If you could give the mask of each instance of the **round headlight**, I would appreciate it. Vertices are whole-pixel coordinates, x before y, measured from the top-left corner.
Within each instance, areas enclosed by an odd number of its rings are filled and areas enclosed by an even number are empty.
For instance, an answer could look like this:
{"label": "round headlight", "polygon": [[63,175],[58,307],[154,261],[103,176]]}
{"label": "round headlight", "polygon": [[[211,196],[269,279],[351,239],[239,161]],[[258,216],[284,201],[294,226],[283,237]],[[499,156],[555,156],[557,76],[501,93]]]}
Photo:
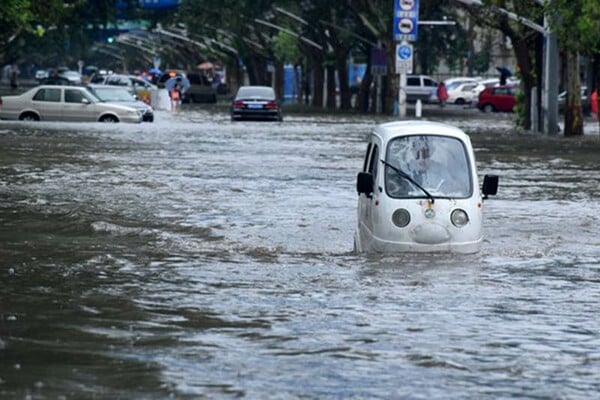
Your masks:
{"label": "round headlight", "polygon": [[460,209],[457,209],[451,212],[451,220],[453,224],[457,227],[462,227],[466,225],[469,221],[469,218],[467,214],[464,210]]}
{"label": "round headlight", "polygon": [[410,216],[409,212],[405,209],[398,209],[396,210],[395,210],[392,216],[392,222],[398,227],[402,228],[407,226],[410,222]]}

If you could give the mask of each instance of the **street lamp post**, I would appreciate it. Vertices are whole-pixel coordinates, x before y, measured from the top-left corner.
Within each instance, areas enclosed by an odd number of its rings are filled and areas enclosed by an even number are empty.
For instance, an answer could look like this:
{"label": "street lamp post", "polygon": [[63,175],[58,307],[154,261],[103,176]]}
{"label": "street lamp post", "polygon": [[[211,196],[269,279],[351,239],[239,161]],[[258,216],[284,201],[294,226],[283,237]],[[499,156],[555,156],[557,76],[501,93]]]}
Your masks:
{"label": "street lamp post", "polygon": [[[544,133],[551,134],[558,134],[558,122],[557,118],[558,112],[558,56],[557,37],[556,33],[550,29],[549,18],[547,14],[544,19],[544,27],[532,21],[500,7],[490,6],[495,11],[505,15],[510,19],[518,22],[540,33],[544,36],[544,54],[542,98],[542,119],[543,123],[542,128]],[[483,6],[482,0],[456,0],[466,5],[470,5]],[[535,0],[536,4],[545,5],[544,0]]]}

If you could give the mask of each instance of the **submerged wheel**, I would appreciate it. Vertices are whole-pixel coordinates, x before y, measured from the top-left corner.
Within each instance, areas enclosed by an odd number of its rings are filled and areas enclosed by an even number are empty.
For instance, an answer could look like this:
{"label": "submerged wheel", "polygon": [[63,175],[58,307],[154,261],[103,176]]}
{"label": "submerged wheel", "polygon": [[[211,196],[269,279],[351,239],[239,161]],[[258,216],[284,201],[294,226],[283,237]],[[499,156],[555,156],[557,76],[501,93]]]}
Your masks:
{"label": "submerged wheel", "polygon": [[112,115],[105,115],[100,118],[100,122],[111,123],[115,123],[119,122],[118,118]]}
{"label": "submerged wheel", "polygon": [[483,111],[487,113],[494,112],[495,110],[494,106],[491,104],[485,104],[482,109]]}
{"label": "submerged wheel", "polygon": [[19,117],[20,120],[25,121],[39,121],[40,119],[38,115],[32,112],[28,112],[23,114]]}

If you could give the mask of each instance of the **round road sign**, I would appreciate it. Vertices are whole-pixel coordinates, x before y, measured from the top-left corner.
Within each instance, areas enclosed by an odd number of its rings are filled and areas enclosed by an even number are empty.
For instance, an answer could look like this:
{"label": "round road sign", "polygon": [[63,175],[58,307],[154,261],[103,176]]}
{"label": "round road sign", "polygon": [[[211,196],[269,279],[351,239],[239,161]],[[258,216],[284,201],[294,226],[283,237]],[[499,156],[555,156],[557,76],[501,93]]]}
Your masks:
{"label": "round road sign", "polygon": [[408,11],[413,10],[413,9],[415,5],[415,0],[398,0],[399,2],[400,8],[405,11]]}
{"label": "round road sign", "polygon": [[398,23],[398,30],[403,34],[409,34],[413,32],[414,26],[413,20],[409,18],[401,18]]}

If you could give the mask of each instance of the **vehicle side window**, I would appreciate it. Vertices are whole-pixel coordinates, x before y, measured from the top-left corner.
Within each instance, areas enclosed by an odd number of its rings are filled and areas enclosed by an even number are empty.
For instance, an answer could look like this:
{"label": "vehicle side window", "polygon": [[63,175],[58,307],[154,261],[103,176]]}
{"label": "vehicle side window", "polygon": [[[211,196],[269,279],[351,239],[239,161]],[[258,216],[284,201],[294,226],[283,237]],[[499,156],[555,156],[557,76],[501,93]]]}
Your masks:
{"label": "vehicle side window", "polygon": [[427,86],[437,86],[437,84],[432,80],[428,78],[424,78],[424,85]]}
{"label": "vehicle side window", "polygon": [[418,77],[407,77],[407,86],[420,86],[420,78]]}
{"label": "vehicle side window", "polygon": [[365,172],[367,171],[367,167],[370,153],[371,151],[372,144],[373,143],[369,142],[364,159],[362,171]]}
{"label": "vehicle side window", "polygon": [[371,173],[373,177],[373,183],[377,182],[377,176],[379,164],[379,149],[376,143],[373,147],[372,154],[370,160],[369,167],[367,172]]}
{"label": "vehicle side window", "polygon": [[33,98],[34,101],[59,102],[61,101],[61,90],[59,89],[40,89],[35,95]]}
{"label": "vehicle side window", "polygon": [[146,85],[144,81],[139,79],[133,78],[131,78],[131,82],[133,87],[145,87]]}
{"label": "vehicle side window", "polygon": [[71,90],[67,89],[66,91],[65,89],[65,102],[68,103],[81,103],[83,98],[83,95],[81,91],[77,90]]}

